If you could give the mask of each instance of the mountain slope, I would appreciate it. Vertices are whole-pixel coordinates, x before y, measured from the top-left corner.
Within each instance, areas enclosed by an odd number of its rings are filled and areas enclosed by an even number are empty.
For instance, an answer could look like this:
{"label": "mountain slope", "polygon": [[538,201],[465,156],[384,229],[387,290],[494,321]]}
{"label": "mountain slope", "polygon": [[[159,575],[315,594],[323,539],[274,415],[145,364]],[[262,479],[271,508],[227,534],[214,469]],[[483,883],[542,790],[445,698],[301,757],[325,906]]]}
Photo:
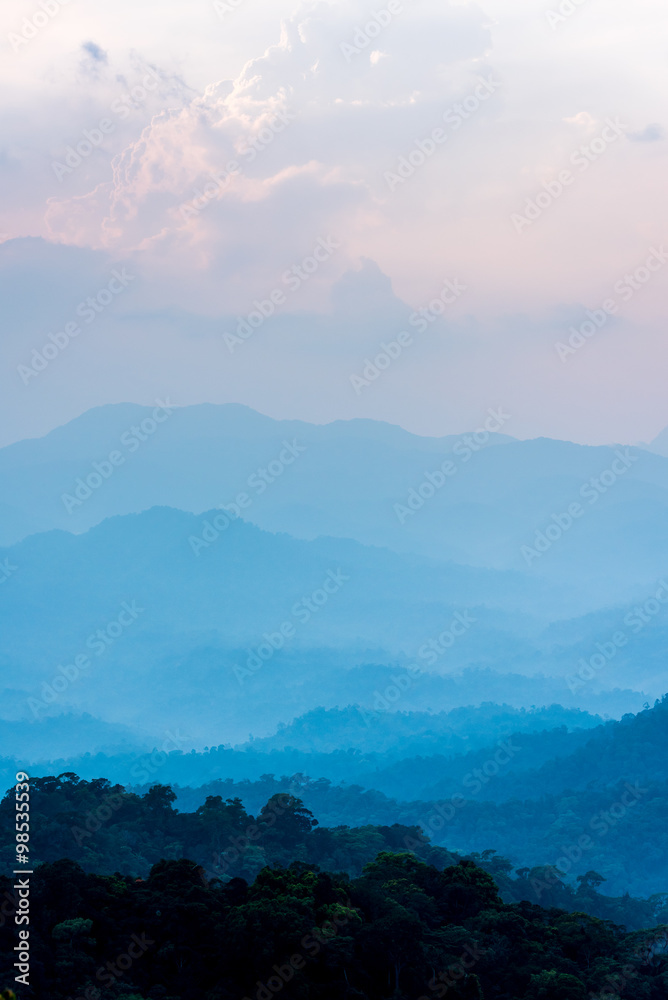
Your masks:
{"label": "mountain slope", "polygon": [[[522,575],[450,565],[333,538],[306,541],[269,533],[238,519],[211,535],[218,511],[201,517],[168,508],[155,508],[141,514],[113,518],[81,535],[53,531],[32,536],[6,552],[16,570],[3,588],[0,615],[2,667],[6,678],[2,703],[5,718],[40,717],[69,708],[157,732],[178,722],[192,727],[191,740],[217,744],[241,741],[252,731],[260,735],[312,708],[359,703],[369,708],[436,709],[488,700],[493,687],[496,698],[517,705],[517,681],[480,682],[479,669],[531,675],[572,672],[577,646],[542,640],[542,611],[562,598],[551,585],[529,582]],[[612,688],[611,677],[644,677],[634,666],[632,646],[616,670],[574,698],[564,681],[528,689],[531,703],[595,704],[598,687]],[[601,624],[595,619],[577,639],[592,644]],[[448,678],[468,668],[473,668],[458,689]],[[398,669],[401,698],[393,701]],[[658,623],[646,635],[661,634]]]}
{"label": "mountain slope", "polygon": [[[436,558],[547,577],[571,587],[583,611],[627,598],[635,587],[650,585],[668,569],[668,459],[645,450],[582,446],[553,440],[516,441],[506,435],[513,422],[501,412],[495,424],[501,432],[424,439],[393,426],[366,420],[339,421],[322,427],[298,421],[276,421],[239,405],[201,405],[177,409],[122,404],[94,409],[41,439],[24,441],[0,450],[0,510],[3,514],[0,541],[9,545],[31,532],[57,528],[80,532],[110,516],[166,505],[196,513],[241,501],[243,518],[271,531],[286,531],[298,537],[337,536]],[[547,533],[553,540],[542,553],[536,548],[538,532]],[[573,503],[582,511],[574,520],[567,513]]]}

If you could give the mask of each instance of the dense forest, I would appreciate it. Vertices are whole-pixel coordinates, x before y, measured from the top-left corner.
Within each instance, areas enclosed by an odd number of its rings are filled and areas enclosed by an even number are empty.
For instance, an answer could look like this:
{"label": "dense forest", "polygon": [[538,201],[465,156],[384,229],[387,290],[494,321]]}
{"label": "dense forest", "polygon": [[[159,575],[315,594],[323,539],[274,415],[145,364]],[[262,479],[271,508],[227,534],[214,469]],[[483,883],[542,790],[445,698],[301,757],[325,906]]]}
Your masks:
{"label": "dense forest", "polygon": [[[32,863],[31,988],[19,987],[17,1000],[268,1000],[279,992],[296,1000],[418,1000],[448,997],[452,1000],[655,1000],[668,996],[668,815],[668,698],[618,723],[556,709],[522,713],[504,706],[485,706],[477,723],[464,711],[418,720],[408,712],[396,727],[357,721],[356,710],[311,713],[266,741],[187,754],[179,747],[82,756],[86,778],[69,769],[31,778],[31,857]],[[15,899],[13,884],[14,788],[0,803],[0,987],[12,983]],[[392,799],[380,789],[390,785],[415,791],[412,799]],[[365,750],[354,748],[361,724],[367,732]],[[305,750],[314,730],[320,737],[316,753]],[[344,779],[308,776],[321,769]],[[283,764],[312,770],[279,771]],[[361,773],[364,785],[344,780]],[[2,774],[14,765],[5,758]]]}
{"label": "dense forest", "polygon": [[[208,800],[240,800],[247,811],[256,816],[275,795],[296,795],[325,828],[420,827],[432,843],[462,857],[492,849],[518,867],[567,866],[567,884],[576,889],[575,878],[591,868],[603,876],[608,894],[647,897],[666,891],[668,882],[668,699],[638,714],[607,722],[557,708],[523,713],[504,706],[483,705],[479,719],[471,708],[425,717],[410,713],[378,718],[368,727],[357,709],[312,712],[270,739],[239,748],[221,746],[190,754],[169,743],[150,750],[80,756],[33,768],[33,775],[76,773],[94,783],[100,774],[132,793],[96,837],[83,838],[74,855],[64,842],[61,856],[69,856],[106,875],[115,868],[144,875],[155,860],[178,856],[167,848],[175,844],[209,868],[217,843],[200,855],[187,846],[198,841],[183,835],[184,814],[196,814]],[[142,833],[124,833],[120,844],[107,842],[115,823],[131,823],[133,796],[145,796],[156,783],[171,785],[181,817],[163,841],[160,830],[153,830],[153,846],[145,846]],[[84,784],[69,808],[82,814],[99,807],[101,793],[84,792]],[[312,862],[356,874],[353,861],[320,853],[308,855]],[[287,859],[257,854],[255,866],[234,873],[253,877],[264,863]],[[9,786],[17,763],[5,757],[0,772]],[[61,787],[48,814],[76,793]],[[304,750],[316,732],[318,752]],[[363,752],[350,745],[364,735]]]}
{"label": "dense forest", "polygon": [[[493,849],[458,853],[433,844],[421,826],[398,823],[358,826],[322,826],[300,798],[289,791],[274,791],[253,816],[238,797],[209,796],[193,813],[177,810],[175,793],[169,786],[156,784],[140,795],[101,779],[85,782],[72,773],[33,780],[31,798],[33,835],[31,845],[33,864],[52,863],[68,857],[88,872],[109,877],[120,871],[132,878],[147,878],[152,866],[164,859],[192,858],[207,880],[241,878],[251,882],[265,867],[284,866],[297,862],[355,877],[381,852],[409,852],[440,869],[465,860],[473,860],[494,877],[505,903],[525,901],[582,912],[640,930],[668,920],[668,893],[654,893],[648,899],[604,894],[607,886],[604,874],[592,867],[589,852],[575,849],[557,861],[545,857],[539,864],[516,866]],[[13,788],[0,803],[0,863],[4,872],[12,871],[14,854],[13,821]],[[296,792],[298,783],[294,778],[290,787]],[[267,778],[269,788],[278,784]]]}
{"label": "dense forest", "polygon": [[[386,1000],[417,1000],[446,997],[457,1000],[584,1000],[591,995],[605,1000],[624,995],[645,1000],[664,1000],[668,991],[667,926],[629,933],[610,921],[528,903],[503,904],[491,875],[469,859],[439,869],[406,852],[383,851],[355,878],[324,871],[304,862],[262,869],[254,879],[209,880],[200,865],[188,859],[159,861],[144,879],[121,875],[88,874],[70,859],[41,865],[33,879],[32,986],[20,995],[51,1000],[268,1000],[278,994],[301,1000]],[[0,927],[1,977],[10,980],[13,925]],[[7,879],[2,894],[11,893]]]}

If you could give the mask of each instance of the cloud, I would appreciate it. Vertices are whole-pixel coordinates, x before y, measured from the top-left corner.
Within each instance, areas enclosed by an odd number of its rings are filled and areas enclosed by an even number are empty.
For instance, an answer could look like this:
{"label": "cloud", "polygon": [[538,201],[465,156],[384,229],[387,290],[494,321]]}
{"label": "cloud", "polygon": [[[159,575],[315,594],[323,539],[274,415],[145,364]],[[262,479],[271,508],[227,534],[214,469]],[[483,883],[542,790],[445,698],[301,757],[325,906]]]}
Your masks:
{"label": "cloud", "polygon": [[663,140],[666,136],[666,131],[662,126],[656,123],[648,124],[643,130],[628,133],[628,138],[635,142],[655,142]]}
{"label": "cloud", "polygon": [[[652,0],[632,20],[620,0],[582,14],[554,33],[531,0],[489,0],[487,14],[476,3],[408,2],[378,32],[378,2],[307,0],[294,7],[275,0],[245,0],[221,21],[207,1],[196,7],[146,0],[143,19],[132,20],[130,0],[118,0],[113,12],[87,4],[74,19],[65,7],[43,40],[36,40],[0,77],[13,80],[17,104],[0,109],[0,162],[5,236],[39,237],[69,254],[74,278],[40,315],[17,305],[7,344],[27,349],[85,295],[111,260],[123,260],[137,275],[137,285],[106,319],[109,331],[71,354],[81,360],[49,371],[39,383],[40,400],[56,412],[105,399],[141,397],[182,386],[183,401],[228,398],[320,419],[359,412],[442,432],[457,407],[498,405],[493,389],[526,409],[526,424],[540,433],[618,435],[623,421],[636,422],[632,438],[649,438],[666,414],[643,425],[663,405],[658,385],[666,304],[661,275],[624,307],[623,323],[563,370],[554,366],[553,343],[587,309],[598,309],[622,276],[640,265],[662,233],[666,159],[661,126],[638,123],[659,121],[668,74],[656,24],[664,8]],[[449,277],[469,288],[439,335],[425,339],[405,363],[360,400],[348,396],[347,376],[411,311],[430,301]],[[220,330],[235,324],[282,283],[282,275],[310,256],[318,239],[332,237],[342,246],[234,358],[221,354]],[[567,168],[575,178],[520,237],[510,221]],[[59,180],[52,167],[80,144],[107,117],[114,129]],[[619,380],[641,377],[650,387],[632,413],[620,406]],[[47,260],[38,253],[21,287],[39,289],[53,280]],[[599,143],[606,119],[618,117],[632,142]],[[136,101],[149,72],[158,87]],[[25,396],[17,404],[24,420],[34,419]],[[483,80],[494,83],[487,100],[476,97]],[[588,403],[563,407],[565,391]],[[630,343],[642,358],[635,369]]]}
{"label": "cloud", "polygon": [[108,54],[100,47],[91,41],[83,43],[82,49],[95,61],[104,64],[108,63]]}
{"label": "cloud", "polygon": [[[337,233],[351,245],[350,260],[361,258],[366,233],[382,227],[387,192],[382,171],[415,136],[442,119],[444,101],[476,87],[491,37],[476,6],[445,6],[438,15],[419,15],[407,7],[382,29],[383,59],[370,58],[377,49],[363,46],[368,19],[375,8],[352,3],[332,4],[308,1],[282,23],[280,38],[260,56],[249,61],[236,79],[216,81],[184,106],[156,113],[137,138],[112,159],[110,179],[102,180],[87,192],[49,198],[45,219],[49,238],[69,244],[147,255],[154,276],[179,273],[187,284],[195,280],[201,296],[203,271],[210,273],[210,303],[220,301],[221,275],[224,288],[239,289],[238,306],[305,251],[319,235]],[[343,46],[359,45],[354,60],[345,59]]]}
{"label": "cloud", "polygon": [[85,56],[81,59],[80,68],[82,77],[89,80],[99,80],[103,75],[105,70],[108,65],[108,53],[98,45],[92,41],[86,41],[80,46]]}

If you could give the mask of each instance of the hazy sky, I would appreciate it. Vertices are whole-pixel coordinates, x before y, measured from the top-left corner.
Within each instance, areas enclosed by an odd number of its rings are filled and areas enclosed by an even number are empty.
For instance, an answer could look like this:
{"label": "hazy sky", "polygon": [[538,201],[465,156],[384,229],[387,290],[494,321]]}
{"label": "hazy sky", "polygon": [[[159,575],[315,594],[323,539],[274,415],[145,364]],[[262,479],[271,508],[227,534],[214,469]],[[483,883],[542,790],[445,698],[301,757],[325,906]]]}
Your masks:
{"label": "hazy sky", "polygon": [[[93,406],[117,401],[243,402],[273,416],[321,421],[362,416],[387,420],[422,434],[452,433],[478,426],[489,407],[503,406],[513,417],[506,430],[517,437],[546,435],[588,442],[651,440],[668,422],[665,331],[668,254],[666,195],[668,134],[665,0],[489,0],[485,3],[234,0],[67,0],[3,0],[0,17],[2,99],[0,129],[1,444],[43,433]],[[364,365],[381,351],[389,343],[378,377]]]}

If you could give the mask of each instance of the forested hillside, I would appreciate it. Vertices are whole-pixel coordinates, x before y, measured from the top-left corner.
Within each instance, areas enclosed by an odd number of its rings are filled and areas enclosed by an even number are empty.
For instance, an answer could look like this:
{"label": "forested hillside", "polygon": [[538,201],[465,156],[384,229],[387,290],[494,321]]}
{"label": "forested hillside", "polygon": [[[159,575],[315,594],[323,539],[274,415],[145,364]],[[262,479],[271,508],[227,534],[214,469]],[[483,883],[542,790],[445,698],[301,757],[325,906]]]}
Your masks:
{"label": "forested hillside", "polygon": [[[287,868],[264,868],[251,883],[237,877],[226,883],[209,880],[199,864],[190,860],[164,860],[155,865],[146,879],[88,874],[71,860],[42,865],[33,879],[33,987],[24,994],[54,1000],[103,995],[131,1000],[214,1000],[218,998],[265,1000],[285,989],[285,996],[313,1000],[449,997],[458,1000],[573,1000],[623,994],[648,1000],[664,1000],[668,989],[667,926],[631,933],[606,920],[525,903],[503,904],[491,875],[467,859],[440,869],[409,854],[384,851],[354,879],[297,861]],[[0,977],[11,978],[12,927],[0,925]],[[1,879],[0,893],[11,900],[11,882]]]}
{"label": "forested hillside", "polygon": [[[668,698],[635,716],[594,725],[597,719],[557,708],[525,713],[488,705],[476,723],[468,710],[434,716],[400,716],[393,736],[388,715],[366,728],[357,709],[334,713],[334,724],[327,735],[328,713],[316,713],[268,742],[255,741],[244,748],[214,747],[203,753],[185,753],[169,741],[154,750],[74,757],[37,766],[34,774],[75,773],[94,783],[100,775],[143,797],[157,784],[172,786],[179,811],[195,814],[208,798],[237,799],[255,816],[276,794],[298,796],[324,827],[419,827],[434,845],[462,855],[494,849],[518,867],[556,865],[579,851],[578,865],[568,864],[568,880],[590,868],[604,876],[606,892],[646,897],[668,890]],[[305,738],[319,721],[322,746],[343,745],[325,752],[290,749],[289,744]],[[99,864],[113,865],[117,847],[92,848]],[[362,726],[369,750],[361,751],[345,744]],[[141,853],[131,870],[144,870],[163,855]],[[9,785],[15,761],[0,761],[0,771]],[[173,842],[185,848],[182,833],[173,832],[158,850]],[[539,729],[550,722],[570,723],[575,728]],[[329,856],[315,854],[310,859],[334,865]],[[58,795],[75,793],[65,780]],[[124,844],[127,858],[132,858],[133,842]],[[404,757],[423,746],[427,753]],[[416,735],[410,735],[409,726],[416,721]],[[485,730],[495,742],[485,745]],[[75,795],[84,795],[85,781]],[[350,863],[336,862],[352,872]],[[275,745],[284,738],[283,750]]]}
{"label": "forested hillside", "polygon": [[[321,824],[297,793],[326,797],[329,785],[295,776],[284,791],[278,791],[283,783],[267,778],[254,788],[254,797],[263,786],[269,797],[251,814],[239,797],[208,794],[202,805],[192,811],[176,809],[176,794],[169,786],[156,784],[140,796],[102,778],[84,782],[73,774],[34,780],[32,794],[33,864],[52,863],[68,857],[90,872],[110,876],[119,871],[142,879],[159,860],[191,857],[208,880],[253,879],[266,866],[287,866],[296,861],[355,877],[382,851],[409,852],[440,868],[465,858],[473,859],[495,877],[506,902],[530,901],[587,913],[637,929],[668,919],[668,893],[655,893],[647,900],[611,895],[604,875],[593,866],[600,856],[590,851],[577,850],[577,842],[559,859],[546,855],[538,863],[521,865],[498,855],[495,849],[452,851],[432,843],[426,832],[430,824],[400,822],[388,815],[386,822],[356,826]],[[11,827],[14,792],[10,790],[0,804],[0,830],[5,831],[0,846],[0,863],[7,874],[12,869],[15,853]],[[401,817],[403,809],[386,799],[386,811]],[[430,814],[442,821],[433,825],[441,829],[447,812],[442,808]]]}

